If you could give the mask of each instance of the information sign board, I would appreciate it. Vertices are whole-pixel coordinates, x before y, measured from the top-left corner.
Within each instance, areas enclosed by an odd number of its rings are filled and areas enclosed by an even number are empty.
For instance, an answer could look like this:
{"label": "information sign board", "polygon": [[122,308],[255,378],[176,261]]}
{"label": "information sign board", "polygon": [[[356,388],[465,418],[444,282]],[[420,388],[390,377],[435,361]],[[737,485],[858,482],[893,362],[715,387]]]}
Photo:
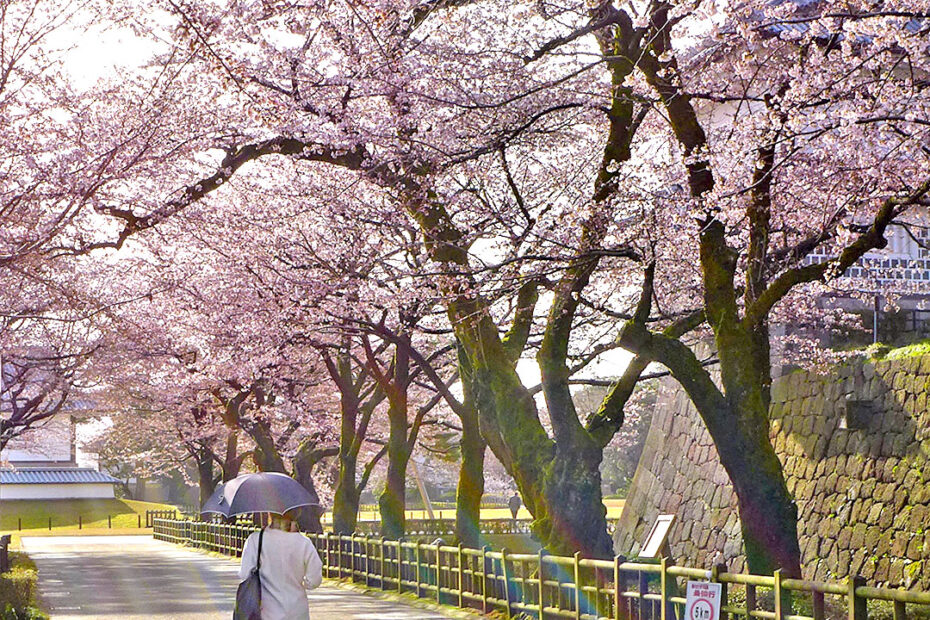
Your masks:
{"label": "information sign board", "polygon": [[639,554],[639,558],[649,558],[653,559],[658,557],[668,537],[669,532],[675,518],[674,515],[666,514],[661,514],[656,519],[652,528],[643,544],[642,550]]}
{"label": "information sign board", "polygon": [[686,603],[684,620],[719,620],[721,596],[721,584],[712,582],[694,581],[689,581],[687,585]]}

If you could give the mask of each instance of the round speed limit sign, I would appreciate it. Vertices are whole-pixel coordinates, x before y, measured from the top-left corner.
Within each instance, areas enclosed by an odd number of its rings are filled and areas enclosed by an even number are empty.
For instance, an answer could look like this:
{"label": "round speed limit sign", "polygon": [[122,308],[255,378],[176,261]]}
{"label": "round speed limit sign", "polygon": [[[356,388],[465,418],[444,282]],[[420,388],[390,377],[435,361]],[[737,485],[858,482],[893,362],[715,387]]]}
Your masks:
{"label": "round speed limit sign", "polygon": [[721,588],[720,583],[693,581],[689,581],[687,589],[685,620],[719,620],[719,616],[721,596]]}

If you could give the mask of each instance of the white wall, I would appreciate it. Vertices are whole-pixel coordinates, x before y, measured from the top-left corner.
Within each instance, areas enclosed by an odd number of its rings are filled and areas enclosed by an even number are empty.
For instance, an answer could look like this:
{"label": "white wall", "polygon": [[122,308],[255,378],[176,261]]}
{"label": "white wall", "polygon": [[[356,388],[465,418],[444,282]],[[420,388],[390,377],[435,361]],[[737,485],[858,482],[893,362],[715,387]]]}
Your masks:
{"label": "white wall", "polygon": [[0,485],[0,500],[33,499],[63,499],[86,498],[114,498],[114,485],[109,483],[81,483],[77,484],[6,484]]}

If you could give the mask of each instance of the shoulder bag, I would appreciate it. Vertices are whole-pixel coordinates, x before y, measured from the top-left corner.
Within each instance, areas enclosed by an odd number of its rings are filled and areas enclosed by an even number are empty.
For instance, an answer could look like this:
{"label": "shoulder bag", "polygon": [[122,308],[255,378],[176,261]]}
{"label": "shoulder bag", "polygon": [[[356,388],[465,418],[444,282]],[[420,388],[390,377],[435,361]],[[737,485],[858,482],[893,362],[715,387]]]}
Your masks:
{"label": "shoulder bag", "polygon": [[260,570],[262,543],[264,528],[259,533],[259,541],[256,565],[246,579],[239,584],[236,597],[236,604],[232,620],[261,620],[261,600],[262,596]]}

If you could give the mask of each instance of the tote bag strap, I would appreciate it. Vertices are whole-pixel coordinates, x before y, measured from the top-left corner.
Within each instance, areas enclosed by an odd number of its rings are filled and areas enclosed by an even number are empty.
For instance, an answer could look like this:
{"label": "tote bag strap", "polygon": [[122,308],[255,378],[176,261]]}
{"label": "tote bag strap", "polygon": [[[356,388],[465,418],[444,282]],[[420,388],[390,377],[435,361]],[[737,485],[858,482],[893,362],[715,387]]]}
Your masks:
{"label": "tote bag strap", "polygon": [[260,529],[259,541],[258,552],[255,570],[257,574],[260,569],[261,560],[262,544],[263,540],[264,528]]}

